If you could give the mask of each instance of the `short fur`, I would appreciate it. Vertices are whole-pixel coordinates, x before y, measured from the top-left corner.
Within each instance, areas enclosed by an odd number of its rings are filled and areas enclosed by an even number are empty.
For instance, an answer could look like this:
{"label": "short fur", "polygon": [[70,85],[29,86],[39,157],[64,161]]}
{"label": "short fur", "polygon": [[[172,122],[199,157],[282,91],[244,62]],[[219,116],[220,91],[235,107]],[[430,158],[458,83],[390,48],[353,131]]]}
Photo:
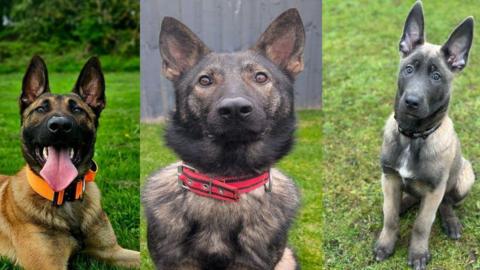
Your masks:
{"label": "short fur", "polygon": [[[467,62],[473,36],[473,20],[470,16],[456,28],[442,47],[425,42],[423,12],[421,2],[417,2],[408,15],[399,48],[402,54],[398,79],[398,90],[396,95],[394,112],[386,122],[381,156],[382,174],[382,184],[384,196],[384,226],[376,244],[374,252],[377,260],[382,261],[392,254],[399,232],[399,215],[420,201],[420,209],[413,228],[409,249],[408,264],[415,269],[425,269],[430,257],[428,241],[432,225],[438,209],[446,233],[450,238],[459,239],[461,231],[461,224],[452,207],[458,204],[465,198],[474,182],[474,174],[470,162],[462,157],[459,141],[454,129],[453,124],[447,113],[451,92],[452,81],[456,73],[464,68]],[[421,135],[417,136],[408,135],[416,133]]]}
{"label": "short fur", "polygon": [[[46,200],[33,191],[27,180],[26,167],[14,176],[0,176],[0,255],[8,258],[13,262],[27,269],[67,269],[70,256],[75,252],[80,251],[118,266],[140,267],[139,252],[124,249],[119,246],[110,223],[100,204],[100,191],[95,183],[87,183],[84,199],[66,203],[61,206],[53,206],[51,201]],[[48,76],[44,61],[40,57],[34,56],[24,77],[20,105],[22,128],[22,152],[29,167],[38,174],[42,166],[36,150],[39,146],[52,145],[75,147],[78,153],[74,163],[81,177],[88,170],[94,151],[95,135],[101,110],[105,103],[103,76],[98,59],[92,58],[88,61],[81,73],[73,93],[65,95],[57,95],[49,93]],[[69,136],[57,137],[47,132],[46,123],[53,116],[60,116],[70,118],[73,124],[72,131]]]}
{"label": "short fur", "polygon": [[[176,108],[167,127],[166,142],[184,162],[204,173],[214,176],[234,176],[254,174],[270,168],[291,149],[295,127],[293,92],[294,77],[303,70],[304,29],[299,14],[294,8],[282,14],[274,21],[251,49],[233,53],[212,53],[195,34],[177,20],[167,17],[163,21],[160,36],[160,50],[163,60],[163,73],[175,84]],[[160,170],[149,177],[142,196],[148,222],[148,244],[151,256],[158,269],[295,269],[299,267],[291,250],[286,247],[288,230],[292,223],[299,204],[298,192],[292,180],[276,170],[272,170],[272,191],[267,193],[263,187],[247,194],[243,194],[238,202],[228,203],[198,196],[179,187],[177,183],[177,163]],[[236,113],[230,111],[232,102],[242,102],[249,110]],[[209,80],[206,86],[201,84],[206,75]],[[267,81],[257,81],[264,75],[268,77]]]}

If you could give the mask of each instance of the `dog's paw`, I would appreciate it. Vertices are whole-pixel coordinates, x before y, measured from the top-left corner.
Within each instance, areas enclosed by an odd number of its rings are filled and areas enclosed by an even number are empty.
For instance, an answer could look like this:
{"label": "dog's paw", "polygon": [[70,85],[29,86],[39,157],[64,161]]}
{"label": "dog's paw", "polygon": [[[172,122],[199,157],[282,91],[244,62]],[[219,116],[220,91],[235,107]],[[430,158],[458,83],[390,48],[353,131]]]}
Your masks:
{"label": "dog's paw", "polygon": [[418,270],[426,270],[426,266],[428,263],[431,257],[429,251],[427,250],[428,251],[418,253],[414,252],[409,252],[408,261],[408,265],[413,268],[411,269]]}
{"label": "dog's paw", "polygon": [[445,220],[442,222],[442,226],[444,230],[444,231],[447,235],[449,237],[452,239],[456,240],[460,239],[462,231],[462,226],[458,218],[452,218]]}
{"label": "dog's paw", "polygon": [[391,256],[393,252],[393,248],[389,248],[384,246],[378,245],[379,246],[375,246],[374,251],[375,260],[380,262],[386,259]]}

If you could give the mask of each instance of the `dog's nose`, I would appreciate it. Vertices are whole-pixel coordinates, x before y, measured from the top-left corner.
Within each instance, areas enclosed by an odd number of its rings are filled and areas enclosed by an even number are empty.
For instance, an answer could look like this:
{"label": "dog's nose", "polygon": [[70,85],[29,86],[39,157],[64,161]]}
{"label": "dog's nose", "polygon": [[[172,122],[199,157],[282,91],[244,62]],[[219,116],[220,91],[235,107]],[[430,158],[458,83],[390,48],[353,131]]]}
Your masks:
{"label": "dog's nose", "polygon": [[73,125],[72,121],[68,118],[63,116],[53,116],[48,120],[47,125],[47,127],[50,132],[55,133],[69,133],[72,129]]}
{"label": "dog's nose", "polygon": [[241,119],[245,119],[251,114],[253,110],[253,106],[251,102],[244,98],[240,97],[234,98],[226,98],[219,103],[217,107],[217,111],[220,116],[225,119],[234,119],[238,118]]}
{"label": "dog's nose", "polygon": [[420,102],[420,98],[416,96],[410,95],[412,96],[407,96],[405,99],[406,106],[411,109],[418,109]]}

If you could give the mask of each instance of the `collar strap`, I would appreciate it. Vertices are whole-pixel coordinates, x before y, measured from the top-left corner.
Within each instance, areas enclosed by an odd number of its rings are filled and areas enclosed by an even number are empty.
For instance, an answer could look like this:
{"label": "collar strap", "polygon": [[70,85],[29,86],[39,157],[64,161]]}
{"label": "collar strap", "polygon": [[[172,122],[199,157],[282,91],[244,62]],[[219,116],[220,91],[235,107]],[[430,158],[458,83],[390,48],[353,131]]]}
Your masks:
{"label": "collar strap", "polygon": [[85,191],[86,183],[93,182],[98,171],[98,167],[96,163],[92,160],[90,169],[86,173],[83,178],[78,178],[72,181],[72,183],[65,189],[61,191],[56,192],[50,187],[46,181],[38,175],[27,165],[27,180],[31,187],[37,194],[46,199],[52,201],[52,205],[61,206],[64,202],[77,200],[83,198],[83,194]]}
{"label": "collar strap", "polygon": [[250,192],[262,186],[265,186],[265,190],[270,193],[271,189],[270,169],[260,174],[253,176],[229,177],[223,177],[213,178],[205,174],[199,172],[193,168],[183,164],[178,167],[178,180],[179,184],[182,188],[190,191],[198,195],[224,201],[235,202],[239,200],[241,194]]}
{"label": "collar strap", "polygon": [[433,133],[440,127],[442,123],[440,121],[440,123],[431,128],[421,132],[413,132],[402,129],[398,124],[398,130],[401,134],[405,136],[413,139],[420,138],[426,139],[427,137]]}

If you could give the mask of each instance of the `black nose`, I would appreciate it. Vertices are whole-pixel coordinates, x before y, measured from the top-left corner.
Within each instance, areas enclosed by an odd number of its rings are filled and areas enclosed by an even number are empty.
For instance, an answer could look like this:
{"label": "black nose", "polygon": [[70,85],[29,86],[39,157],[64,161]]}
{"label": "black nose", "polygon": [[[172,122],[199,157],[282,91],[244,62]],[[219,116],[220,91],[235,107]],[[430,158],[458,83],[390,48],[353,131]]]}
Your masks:
{"label": "black nose", "polygon": [[251,102],[244,98],[240,97],[234,98],[226,98],[219,103],[217,107],[217,112],[222,118],[227,119],[245,119],[251,114],[253,110],[253,106]]}
{"label": "black nose", "polygon": [[47,125],[47,127],[50,132],[55,133],[69,133],[72,129],[73,125],[72,121],[68,118],[63,116],[53,116],[48,120]]}
{"label": "black nose", "polygon": [[405,99],[405,101],[407,108],[414,109],[418,109],[420,102],[420,98],[416,96],[407,96]]}

